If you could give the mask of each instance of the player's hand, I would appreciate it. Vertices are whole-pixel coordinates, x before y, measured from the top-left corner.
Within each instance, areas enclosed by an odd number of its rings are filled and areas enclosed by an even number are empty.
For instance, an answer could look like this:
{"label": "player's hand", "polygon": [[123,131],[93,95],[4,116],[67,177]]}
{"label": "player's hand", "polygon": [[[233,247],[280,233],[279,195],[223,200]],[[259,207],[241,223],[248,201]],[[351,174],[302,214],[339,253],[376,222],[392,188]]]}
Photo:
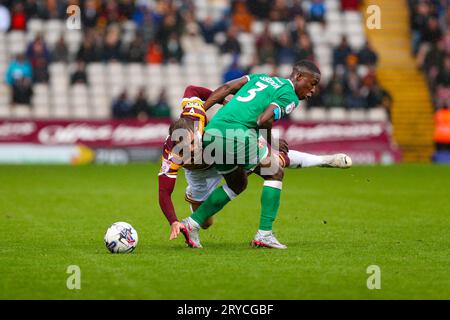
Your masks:
{"label": "player's hand", "polygon": [[279,139],[278,146],[278,148],[279,152],[283,152],[287,154],[289,151],[289,145],[287,141],[283,139]]}
{"label": "player's hand", "polygon": [[180,232],[181,228],[184,228],[184,225],[177,221],[176,220],[173,224],[172,222],[171,228],[169,240],[173,240],[177,238]]}

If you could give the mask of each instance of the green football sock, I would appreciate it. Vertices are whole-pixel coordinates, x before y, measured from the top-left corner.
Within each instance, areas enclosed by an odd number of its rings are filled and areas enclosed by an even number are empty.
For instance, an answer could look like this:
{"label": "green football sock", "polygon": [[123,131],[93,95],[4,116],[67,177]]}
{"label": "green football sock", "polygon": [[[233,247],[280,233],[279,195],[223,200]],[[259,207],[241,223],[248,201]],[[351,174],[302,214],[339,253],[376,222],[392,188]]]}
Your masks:
{"label": "green football sock", "polygon": [[228,186],[224,185],[224,186],[218,188],[214,190],[206,200],[190,217],[200,225],[202,225],[208,218],[212,216],[219,211],[229,202],[237,196]]}
{"label": "green football sock", "polygon": [[281,181],[265,181],[261,197],[261,207],[260,224],[259,229],[266,231],[271,231],[274,222],[277,215],[280,204],[281,189],[282,183]]}

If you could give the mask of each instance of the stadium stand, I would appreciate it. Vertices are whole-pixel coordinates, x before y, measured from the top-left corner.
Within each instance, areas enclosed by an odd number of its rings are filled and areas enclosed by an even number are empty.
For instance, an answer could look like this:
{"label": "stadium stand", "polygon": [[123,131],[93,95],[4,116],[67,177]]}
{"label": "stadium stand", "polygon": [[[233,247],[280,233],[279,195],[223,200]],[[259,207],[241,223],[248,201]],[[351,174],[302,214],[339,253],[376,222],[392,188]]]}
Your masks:
{"label": "stadium stand", "polygon": [[433,158],[438,161],[449,162],[449,154],[439,154],[442,152],[448,152],[450,149],[450,135],[449,131],[450,123],[448,116],[448,111],[450,107],[450,1],[410,0],[409,5],[412,46],[412,52],[416,59],[417,67],[424,73],[432,98],[433,104],[435,111],[435,124],[434,141],[436,145],[437,152]]}
{"label": "stadium stand", "polygon": [[[292,120],[365,120],[386,121],[390,118],[391,96],[378,82],[376,72],[377,56],[366,37],[358,0],[279,0],[275,1],[257,0],[246,1],[210,0],[158,1],[154,0],[120,1],[116,0],[54,1],[25,0],[21,1],[1,1],[0,15],[8,16],[0,26],[0,74],[10,74],[0,79],[0,118],[45,118],[106,119],[118,115],[113,109],[120,97],[127,100],[128,111],[118,117],[134,117],[138,115],[133,105],[139,94],[141,106],[149,104],[143,116],[167,116],[166,105],[170,106],[173,118],[179,114],[178,106],[184,87],[190,83],[214,88],[224,81],[246,72],[275,74],[288,77],[291,63],[299,59],[311,59],[317,62],[323,73],[322,85],[317,95],[307,105],[291,115]],[[73,4],[80,5],[83,28],[79,30],[68,30],[65,23],[67,6]],[[19,88],[13,85],[18,74],[26,76],[31,65],[32,87],[26,88],[26,82]]]}

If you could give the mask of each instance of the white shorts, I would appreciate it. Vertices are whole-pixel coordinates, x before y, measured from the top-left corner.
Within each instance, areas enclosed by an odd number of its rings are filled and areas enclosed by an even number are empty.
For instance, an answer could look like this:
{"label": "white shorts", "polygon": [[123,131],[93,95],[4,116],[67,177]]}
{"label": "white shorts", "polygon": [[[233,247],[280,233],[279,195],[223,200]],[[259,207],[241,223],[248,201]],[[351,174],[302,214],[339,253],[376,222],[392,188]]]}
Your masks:
{"label": "white shorts", "polygon": [[190,170],[184,169],[185,175],[188,185],[186,189],[186,193],[185,198],[189,203],[197,203],[205,201],[208,197],[217,187],[223,178],[221,174],[218,173],[214,166],[204,170]]}

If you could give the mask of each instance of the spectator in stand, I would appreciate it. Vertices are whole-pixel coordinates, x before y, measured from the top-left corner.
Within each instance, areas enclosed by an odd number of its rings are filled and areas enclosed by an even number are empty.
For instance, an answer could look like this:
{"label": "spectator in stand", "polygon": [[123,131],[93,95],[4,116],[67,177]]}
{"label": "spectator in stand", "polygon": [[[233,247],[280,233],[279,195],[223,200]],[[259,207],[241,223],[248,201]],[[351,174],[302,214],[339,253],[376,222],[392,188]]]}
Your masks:
{"label": "spectator in stand", "polygon": [[239,42],[237,38],[238,33],[238,29],[234,26],[231,26],[228,30],[226,39],[221,48],[221,52],[223,53],[240,54],[241,52],[241,47]]}
{"label": "spectator in stand", "polygon": [[257,54],[258,64],[261,65],[274,62],[274,58],[276,53],[275,48],[275,42],[271,34],[269,29],[270,25],[268,21],[264,25],[264,31],[259,36],[256,40],[256,46],[258,49],[256,53]]}
{"label": "spectator in stand", "polygon": [[66,13],[67,5],[65,1],[55,0],[46,0],[45,20],[46,19],[59,19],[61,20],[66,18]]}
{"label": "spectator in stand", "polygon": [[352,54],[348,56],[347,61],[346,68],[343,77],[344,89],[346,94],[347,94],[353,91],[357,91],[361,88],[362,80],[359,76],[357,72],[358,65],[357,63],[357,59],[356,55]]}
{"label": "spectator in stand", "polygon": [[240,31],[245,32],[251,32],[252,22],[253,22],[253,18],[246,5],[245,0],[238,0],[238,1],[234,3],[233,9],[232,20],[232,24],[240,29]]}
{"label": "spectator in stand", "polygon": [[341,9],[344,11],[356,11],[360,8],[359,7],[361,0],[341,0]]}
{"label": "spectator in stand", "polygon": [[124,21],[129,20],[133,17],[133,14],[136,8],[135,7],[134,0],[121,0],[120,2],[119,0],[118,8],[120,21]]}
{"label": "spectator in stand", "polygon": [[156,35],[156,39],[163,47],[164,48],[167,44],[171,35],[175,33],[177,35],[182,34],[181,18],[178,17],[176,13],[170,13],[164,17],[162,22]]}
{"label": "spectator in stand", "polygon": [[36,65],[36,61],[39,59],[44,59],[44,61],[48,64],[50,60],[50,53],[41,35],[37,35],[32,43],[29,44],[26,53],[28,59],[34,68]]}
{"label": "spectator in stand", "polygon": [[72,73],[71,78],[71,84],[87,84],[88,82],[86,71],[86,66],[84,62],[82,61],[77,61],[75,71]]}
{"label": "spectator in stand", "polygon": [[5,80],[8,85],[13,86],[16,80],[24,78],[32,80],[32,67],[30,63],[26,59],[24,54],[18,54],[15,60],[11,61],[7,69],[5,76]]}
{"label": "spectator in stand", "polygon": [[100,49],[95,42],[95,39],[93,35],[89,33],[85,33],[82,43],[77,53],[76,58],[77,60],[81,60],[87,63],[90,63],[100,61],[101,52]]}
{"label": "spectator in stand", "polygon": [[303,17],[304,15],[304,13],[302,5],[302,0],[292,0],[289,7],[289,20],[294,20],[298,17]]}
{"label": "spectator in stand", "polygon": [[314,54],[312,44],[310,38],[307,33],[303,33],[299,38],[297,46],[294,47],[294,51],[295,61],[306,60],[314,61]]}
{"label": "spectator in stand", "polygon": [[209,44],[213,44],[214,42],[215,36],[219,30],[217,29],[219,29],[217,25],[211,16],[207,16],[207,17],[204,21],[199,23],[201,30],[201,32],[206,43]]}
{"label": "spectator in stand", "polygon": [[15,60],[11,61],[6,72],[5,76],[5,80],[7,84],[11,86],[12,90],[12,100],[14,104],[25,104],[29,105],[30,103],[33,92],[32,89],[32,78],[33,74],[31,65],[26,59],[24,54],[19,54]]}
{"label": "spectator in stand", "polygon": [[300,36],[306,33],[307,33],[306,26],[306,21],[303,16],[299,15],[296,15],[293,20],[293,22],[289,23],[288,28],[290,31],[292,40],[295,44],[299,40]]}
{"label": "spectator in stand", "polygon": [[269,14],[271,11],[272,4],[273,0],[246,0],[247,2],[247,6],[252,15],[261,20],[265,20],[269,18]]}
{"label": "spectator in stand", "polygon": [[146,60],[148,64],[159,64],[163,63],[164,58],[162,49],[160,45],[160,44],[155,41],[153,41],[149,43],[149,44],[146,57]]}
{"label": "spectator in stand", "polygon": [[366,100],[358,89],[352,89],[345,97],[345,104],[346,108],[351,109],[366,109],[367,107],[367,100]]}
{"label": "spectator in stand", "polygon": [[323,100],[325,107],[329,108],[334,107],[343,107],[345,104],[344,96],[344,92],[342,84],[338,82],[330,82],[325,94],[324,95]]}
{"label": "spectator in stand", "polygon": [[310,6],[309,11],[309,17],[310,21],[324,23],[324,21],[326,10],[324,2],[324,0],[313,0]]}
{"label": "spectator in stand", "polygon": [[193,12],[187,11],[184,16],[185,22],[185,30],[183,35],[182,35],[180,40],[182,51],[187,52],[200,52],[203,47],[205,43],[202,38],[200,25],[196,20],[195,16],[194,16]]}
{"label": "spectator in stand", "polygon": [[27,19],[26,16],[23,3],[21,2],[16,2],[12,5],[11,16],[11,30],[22,30],[22,31],[26,30]]}
{"label": "spectator in stand", "polygon": [[446,9],[444,9],[442,13],[440,18],[441,24],[441,28],[442,30],[446,30],[449,26],[450,28],[450,5],[448,5]]}
{"label": "spectator in stand", "polygon": [[450,55],[446,55],[442,68],[438,74],[436,80],[437,89],[436,87],[437,104],[437,108],[450,108]]}
{"label": "spectator in stand", "polygon": [[231,64],[224,73],[223,78],[223,82],[225,83],[232,80],[237,79],[246,75],[247,73],[244,69],[239,66],[238,60],[238,56],[234,56]]}
{"label": "spectator in stand", "polygon": [[333,66],[335,70],[339,65],[344,66],[347,64],[347,60],[348,56],[352,53],[352,50],[349,45],[346,37],[344,36],[339,46],[333,50]]}
{"label": "spectator in stand", "polygon": [[145,89],[142,88],[139,92],[134,104],[132,105],[133,115],[139,120],[147,120],[150,115],[151,117],[151,107],[146,97]]}
{"label": "spectator in stand", "polygon": [[280,34],[278,41],[276,41],[276,60],[277,64],[294,64],[295,60],[295,52],[288,32],[284,32]]}
{"label": "spectator in stand", "polygon": [[[141,7],[142,13],[142,18],[134,18],[135,23],[138,25],[138,31],[142,36],[144,44],[147,46],[151,41],[155,39],[156,32],[157,30],[157,26],[155,22],[154,23],[154,18],[153,16],[146,7]],[[142,19],[142,23],[135,20],[138,19]]]}
{"label": "spectator in stand", "polygon": [[436,78],[442,65],[443,65],[445,56],[445,50],[444,41],[442,40],[435,44],[434,44],[429,52],[425,58],[422,68],[427,78],[429,86],[432,90],[436,87]]}
{"label": "spectator in stand", "polygon": [[[435,114],[435,125],[434,140],[436,144],[436,149],[439,151],[450,152],[450,140],[448,132],[448,128],[450,125],[450,109],[444,109],[439,109]],[[436,157],[437,153],[435,156]]]}
{"label": "spectator in stand", "polygon": [[171,33],[167,41],[163,44],[163,48],[164,62],[167,63],[180,63],[183,57],[184,53],[183,49],[181,45],[180,39],[177,33],[173,32],[174,33]]}
{"label": "spectator in stand", "polygon": [[137,34],[130,44],[128,48],[128,49],[123,52],[124,61],[132,63],[145,63],[146,48],[145,44],[141,36]]}
{"label": "spectator in stand", "polygon": [[367,40],[364,46],[358,53],[358,60],[359,64],[364,65],[370,66],[374,66],[377,64],[378,60],[378,56],[374,50],[372,48],[369,42]]}
{"label": "spectator in stand", "polygon": [[201,29],[199,24],[197,21],[193,12],[189,11],[185,13],[184,18],[185,34],[190,37],[194,38],[200,38],[201,36]]}
{"label": "spectator in stand", "polygon": [[286,2],[286,0],[273,0],[273,5],[269,11],[269,17],[271,21],[288,21],[289,13],[288,8]]}
{"label": "spectator in stand", "polygon": [[30,43],[27,49],[26,55],[32,66],[33,70],[33,82],[40,83],[44,83],[48,82],[49,78],[48,66],[50,61],[50,53],[41,35],[38,35],[32,43]]}
{"label": "spectator in stand", "polygon": [[52,52],[51,53],[51,58],[52,62],[59,62],[68,63],[69,59],[69,51],[65,42],[65,40],[63,36],[61,36],[56,43]]}
{"label": "spectator in stand", "polygon": [[446,54],[450,54],[450,26],[449,26],[444,36],[443,35],[443,40]]}
{"label": "spectator in stand", "polygon": [[0,3],[0,32],[4,32],[8,31],[11,25],[11,19],[9,10],[7,7]]}
{"label": "spectator in stand", "polygon": [[106,37],[104,43],[102,60],[106,62],[113,61],[121,61],[122,56],[121,55],[121,48],[120,31],[118,27],[115,25],[107,31]]}
{"label": "spectator in stand", "polygon": [[139,28],[143,25],[145,17],[148,16],[150,16],[149,9],[146,5],[137,1],[136,4],[136,6],[132,16],[132,20],[138,27]]}
{"label": "spectator in stand", "polygon": [[168,118],[171,116],[170,107],[167,101],[166,93],[165,89],[162,89],[159,96],[158,100],[155,105],[154,104],[151,108],[151,113],[152,117],[161,118]]}
{"label": "spectator in stand", "polygon": [[96,0],[86,0],[82,10],[82,19],[84,27],[88,28],[92,28],[96,26],[98,18],[99,18],[99,13],[98,15],[99,9],[98,4]]}
{"label": "spectator in stand", "polygon": [[443,30],[447,30],[450,26],[450,5],[448,5],[446,11],[442,13],[441,18],[440,16],[441,25],[441,29]]}
{"label": "spectator in stand", "polygon": [[129,101],[128,100],[127,93],[128,92],[124,91],[118,96],[120,97],[116,98],[112,105],[112,114],[115,119],[122,119],[129,118],[133,116],[133,112],[132,107]]}
{"label": "spectator in stand", "polygon": [[440,29],[438,20],[434,17],[430,17],[427,22],[426,27],[423,31],[421,35],[421,41],[418,53],[417,54],[417,65],[420,69],[422,67],[426,56],[431,49],[432,45],[437,43],[442,37],[442,33]]}
{"label": "spectator in stand", "polygon": [[412,12],[411,21],[412,37],[412,47],[414,56],[418,52],[420,44],[422,41],[422,35],[426,28],[428,19],[431,9],[428,3],[424,1],[419,1],[416,5]]}
{"label": "spectator in stand", "polygon": [[106,26],[110,24],[120,23],[120,18],[118,2],[114,0],[109,0],[105,2],[103,2],[103,6],[100,13],[98,21],[100,22],[100,25]]}
{"label": "spectator in stand", "polygon": [[383,88],[379,85],[378,81],[374,81],[370,88],[369,89],[369,94],[368,92],[367,100],[368,108],[382,107],[386,109],[386,110],[389,116],[390,114],[391,106],[392,102],[392,98],[390,94]]}
{"label": "spectator in stand", "polygon": [[25,12],[27,19],[27,20],[34,19],[45,19],[46,17],[46,9],[43,4],[42,1],[36,0],[27,0],[25,3]]}

